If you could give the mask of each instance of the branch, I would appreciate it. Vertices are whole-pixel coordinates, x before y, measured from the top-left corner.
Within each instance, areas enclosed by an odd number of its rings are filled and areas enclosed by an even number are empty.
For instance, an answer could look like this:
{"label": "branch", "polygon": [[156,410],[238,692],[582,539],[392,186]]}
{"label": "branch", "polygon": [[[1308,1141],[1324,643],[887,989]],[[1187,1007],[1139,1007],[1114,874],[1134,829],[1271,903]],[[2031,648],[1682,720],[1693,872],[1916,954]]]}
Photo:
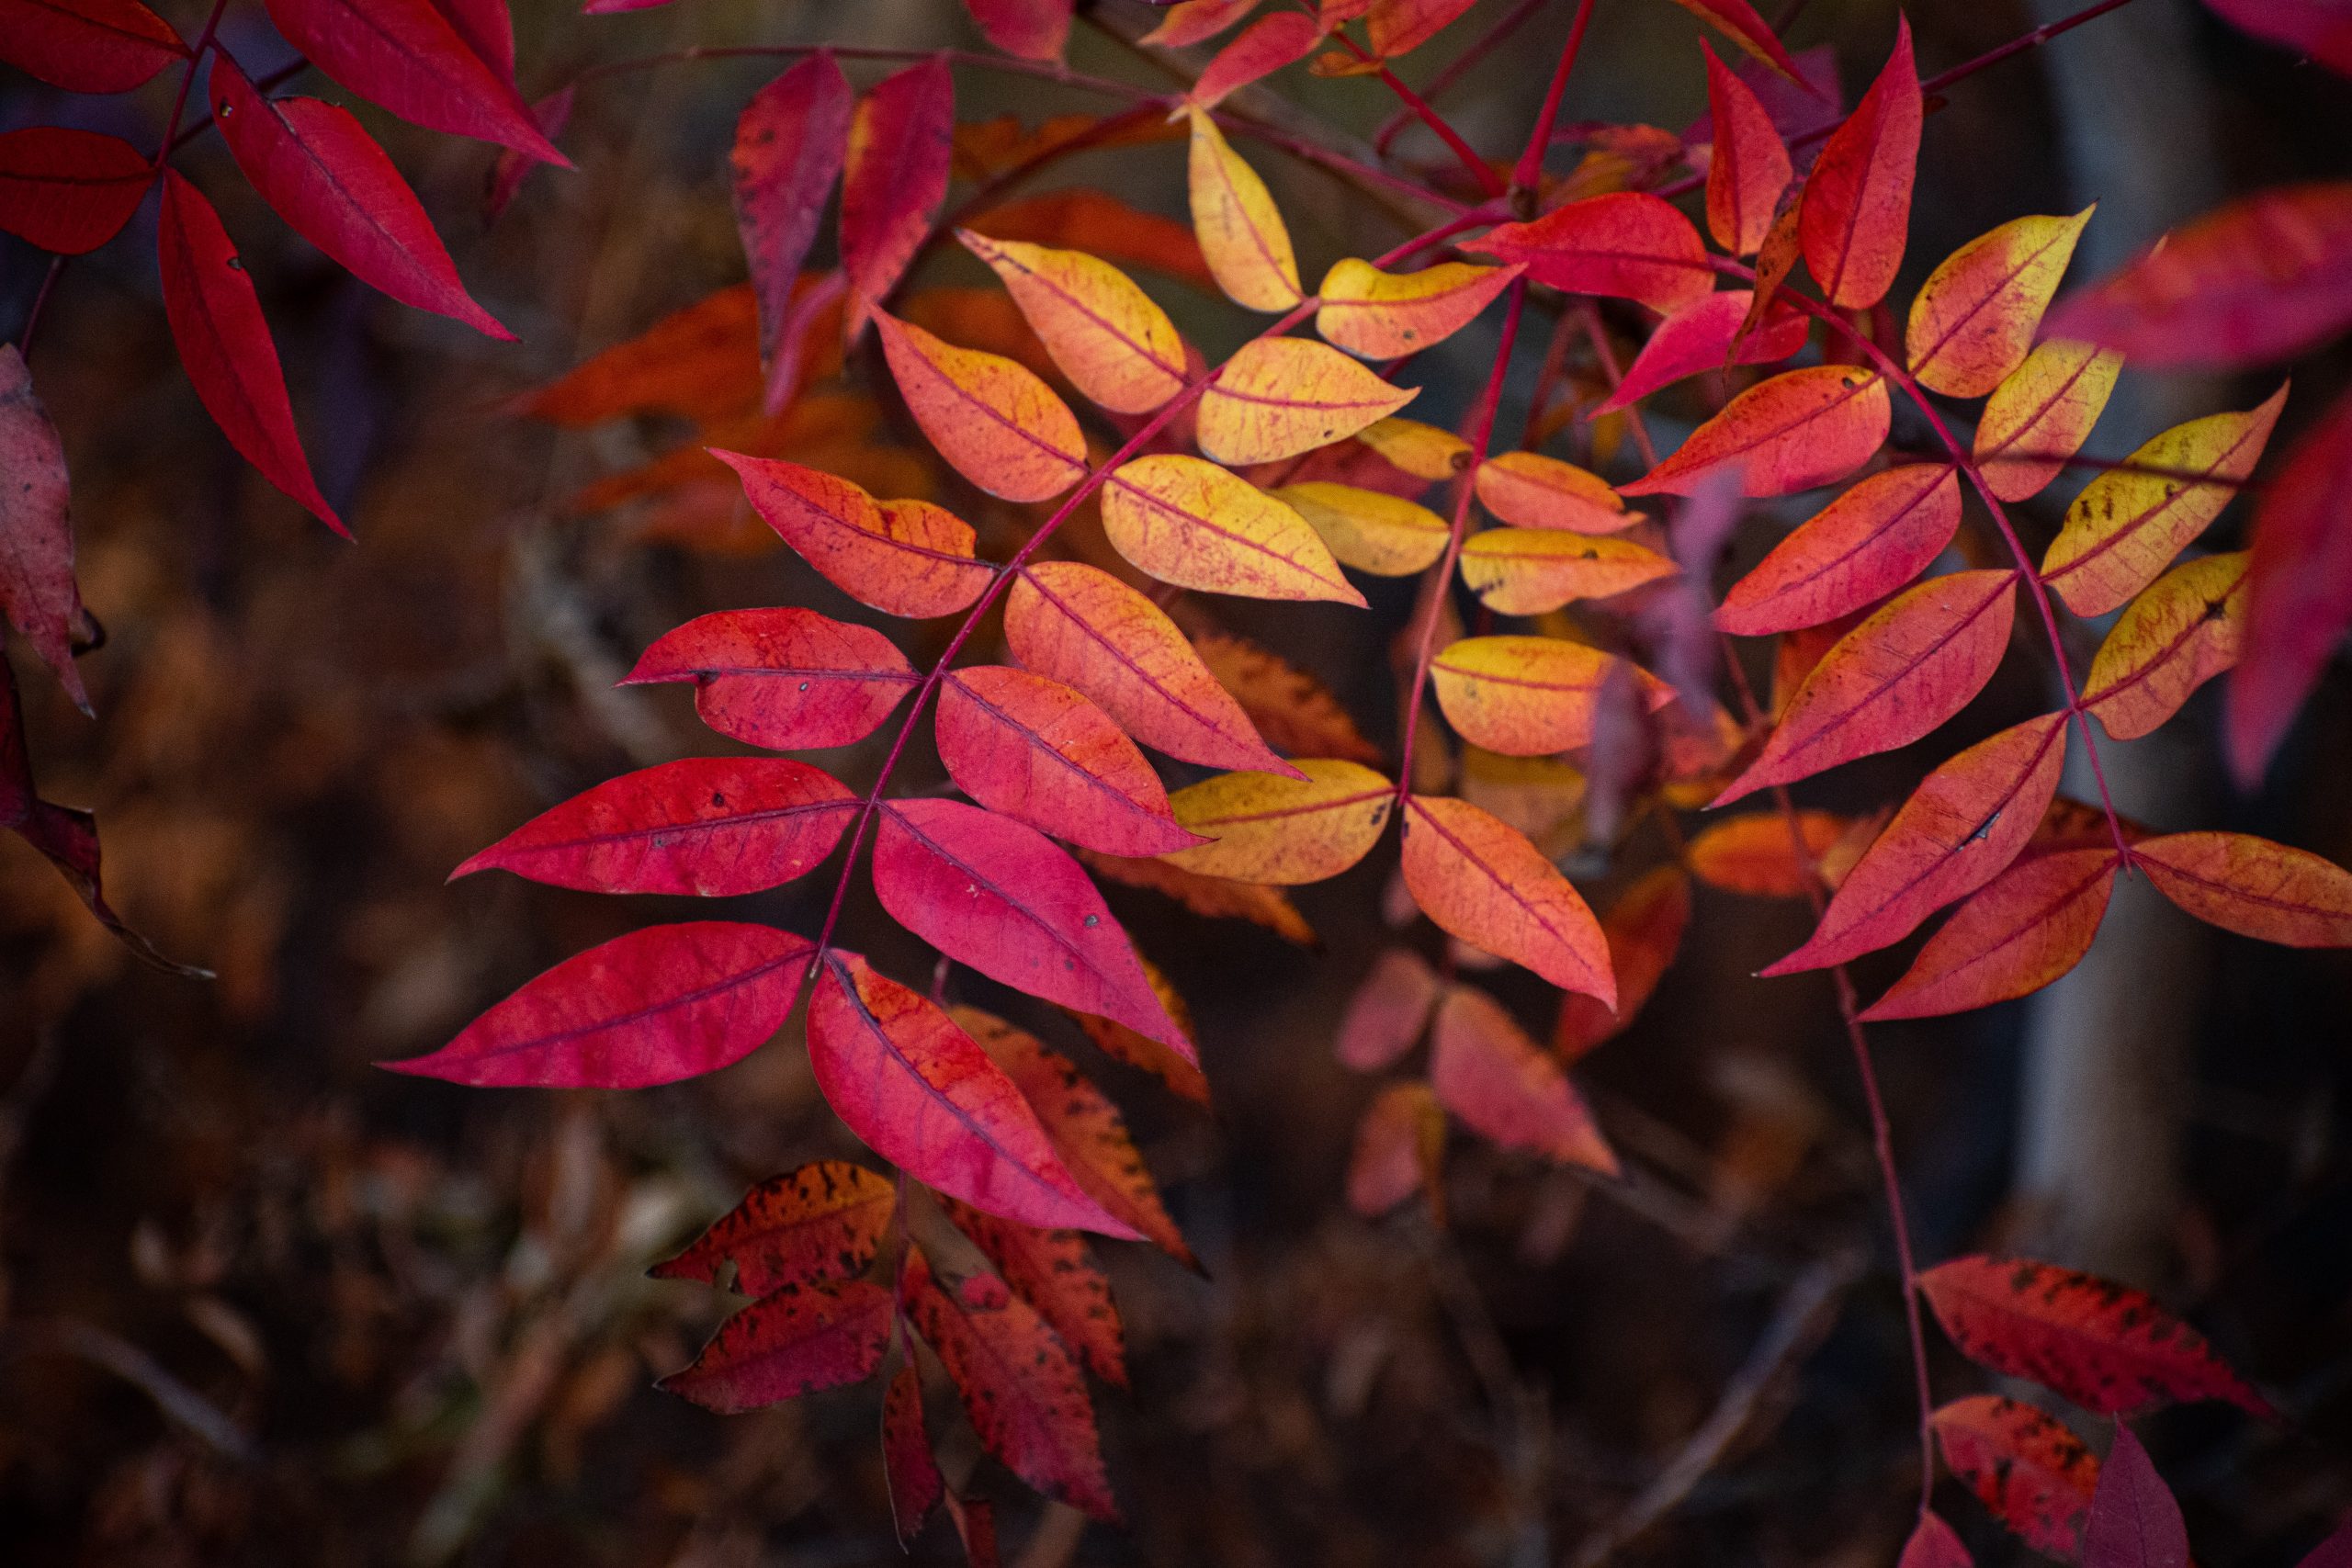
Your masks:
{"label": "branch", "polygon": [[[1430,79],[1422,95],[1431,101],[1449,90],[1459,78],[1498,46],[1544,6],[1546,0],[1521,0],[1511,11],[1497,21],[1489,30]],[[1372,142],[1377,153],[1385,158],[1391,142],[1415,117],[1408,107],[1391,116],[1375,133]]]}

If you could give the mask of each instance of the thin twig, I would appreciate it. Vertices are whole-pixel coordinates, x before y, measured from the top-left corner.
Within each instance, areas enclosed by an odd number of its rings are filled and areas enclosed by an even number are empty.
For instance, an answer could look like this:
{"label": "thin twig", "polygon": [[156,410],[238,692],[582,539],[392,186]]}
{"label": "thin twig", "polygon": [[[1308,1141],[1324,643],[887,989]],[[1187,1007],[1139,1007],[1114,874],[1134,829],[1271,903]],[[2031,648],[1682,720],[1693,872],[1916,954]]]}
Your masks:
{"label": "thin twig", "polygon": [[[1546,0],[1522,0],[1431,79],[1421,91],[1424,98],[1432,101],[1443,95],[1467,72],[1497,48],[1546,4]],[[1377,154],[1385,157],[1390,144],[1415,118],[1409,107],[1398,110],[1377,130],[1372,141]]]}

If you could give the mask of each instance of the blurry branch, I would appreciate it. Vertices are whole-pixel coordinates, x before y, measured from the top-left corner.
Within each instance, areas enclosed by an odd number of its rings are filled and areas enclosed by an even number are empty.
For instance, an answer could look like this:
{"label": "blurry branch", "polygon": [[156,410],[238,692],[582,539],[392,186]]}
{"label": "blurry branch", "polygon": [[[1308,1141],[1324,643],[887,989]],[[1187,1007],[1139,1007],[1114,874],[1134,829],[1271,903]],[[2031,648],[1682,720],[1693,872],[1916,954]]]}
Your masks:
{"label": "blurry branch", "polygon": [[228,1416],[141,1349],[107,1330],[74,1319],[56,1319],[14,1325],[0,1341],[0,1364],[38,1352],[71,1355],[109,1371],[146,1393],[165,1416],[225,1456],[248,1464],[258,1458],[248,1438]]}

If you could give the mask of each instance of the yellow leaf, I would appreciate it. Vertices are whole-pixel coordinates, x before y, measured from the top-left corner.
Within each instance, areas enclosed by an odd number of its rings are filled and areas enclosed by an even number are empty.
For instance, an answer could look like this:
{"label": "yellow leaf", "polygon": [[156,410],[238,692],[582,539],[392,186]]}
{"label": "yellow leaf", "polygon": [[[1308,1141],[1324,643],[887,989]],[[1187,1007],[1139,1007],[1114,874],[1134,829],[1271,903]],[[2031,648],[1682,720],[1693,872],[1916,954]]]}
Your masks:
{"label": "yellow leaf", "polygon": [[[1471,744],[1508,756],[1541,756],[1571,750],[1589,742],[1600,691],[1620,660],[1600,649],[1557,638],[1528,636],[1498,636],[1463,638],[1441,651],[1431,664],[1432,682],[1442,711],[1454,729]],[[1634,666],[1631,674],[1654,711],[1672,699],[1672,689]]]}
{"label": "yellow leaf", "polygon": [[1522,263],[1498,268],[1446,262],[1412,274],[1388,274],[1363,260],[1350,258],[1332,265],[1318,292],[1317,330],[1329,343],[1367,358],[1385,358],[1414,353],[1444,340],[1470,321],[1525,268]]}
{"label": "yellow leaf", "polygon": [[1084,396],[1113,411],[1139,414],[1159,408],[1184,386],[1185,355],[1181,337],[1164,311],[1132,280],[1107,263],[1083,252],[989,238],[959,229],[957,238],[997,273],[1059,367]]}
{"label": "yellow leaf", "polygon": [[1994,390],[1984,409],[1975,435],[1973,455],[1987,486],[2000,500],[2013,502],[2029,499],[2054,479],[2087,437],[2108,402],[2122,362],[2122,355],[2082,343],[2055,340],[2041,343]]}
{"label": "yellow leaf", "polygon": [[2244,636],[2248,552],[2240,551],[2200,558],[2175,567],[2123,610],[2100,648],[2083,686],[2082,704],[2116,739],[2129,739],[2153,732],[2174,715],[2199,686],[2236,664]]}
{"label": "yellow leaf", "polygon": [[1467,465],[1471,452],[1467,443],[1449,431],[1416,421],[1392,417],[1376,422],[1358,434],[1356,438],[1406,474],[1432,482],[1451,478]]}
{"label": "yellow leaf", "polygon": [[1443,552],[1451,531],[1445,520],[1417,503],[1379,491],[1326,481],[1311,481],[1284,487],[1273,493],[1299,512],[1341,564],[1379,576],[1408,576],[1428,569]]}
{"label": "yellow leaf", "polygon": [[1172,865],[1200,874],[1251,883],[1290,886],[1324,880],[1352,867],[1376,843],[1394,805],[1395,786],[1379,773],[1351,761],[1309,758],[1295,764],[1307,776],[1302,781],[1262,773],[1230,773],[1180,790],[1170,801],[1182,824],[1215,841],[1162,856]]}
{"label": "yellow leaf", "polygon": [[1508,615],[1544,615],[1577,599],[1610,597],[1678,572],[1672,560],[1629,540],[1582,536],[1546,529],[1500,528],[1478,533],[1465,543],[1461,560],[1462,578],[1490,609]]}
{"label": "yellow leaf", "polygon": [[1618,531],[1640,520],[1613,488],[1584,468],[1529,450],[1497,454],[1479,466],[1476,480],[1476,494],[1487,510],[1501,522],[1529,528],[1561,529],[1582,534],[1604,534]]}
{"label": "yellow leaf", "polygon": [[1190,114],[1189,193],[1195,232],[1204,256],[1219,287],[1237,303],[1258,311],[1279,312],[1297,305],[1303,297],[1289,233],[1262,179],[1232,149],[1208,115],[1195,108]]}
{"label": "yellow leaf", "polygon": [[1398,389],[1329,346],[1301,338],[1255,339],[1235,354],[1202,398],[1197,422],[1200,450],[1218,462],[1236,466],[1289,458],[1347,437],[1401,408],[1417,395],[1418,389]]}
{"label": "yellow leaf", "polygon": [[2002,225],[1957,250],[1933,271],[1915,299],[1908,319],[1905,341],[1910,367],[1924,386],[1954,397],[1976,397],[1989,392],[2022,363],[2093,209],[2070,217],[2030,216]]}
{"label": "yellow leaf", "polygon": [[919,426],[945,459],[980,489],[1008,500],[1028,502],[1048,499],[1075,484],[1087,471],[1085,446],[1077,421],[1066,404],[1033,372],[1002,356],[954,346],[922,329],[877,310],[874,316],[894,378]]}
{"label": "yellow leaf", "polygon": [[1335,601],[1363,606],[1364,599],[1344,578],[1324,542],[1294,508],[1216,464],[1185,455],[1163,454],[1137,457],[1113,473],[1102,489],[1102,510],[1104,529],[1114,546],[1133,564],[1164,582],[1256,598]]}

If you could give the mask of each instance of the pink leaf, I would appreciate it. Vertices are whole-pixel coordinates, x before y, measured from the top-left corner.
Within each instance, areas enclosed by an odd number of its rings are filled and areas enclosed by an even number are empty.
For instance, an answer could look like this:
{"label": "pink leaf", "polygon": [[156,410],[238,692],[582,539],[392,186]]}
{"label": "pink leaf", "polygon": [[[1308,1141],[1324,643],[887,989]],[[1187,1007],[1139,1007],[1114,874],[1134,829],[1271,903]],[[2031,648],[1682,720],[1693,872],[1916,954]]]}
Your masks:
{"label": "pink leaf", "polygon": [[0,59],[44,82],[70,92],[98,94],[124,93],[147,82],[170,64],[187,58],[187,48],[168,22],[137,0],[0,0]]}
{"label": "pink leaf", "polygon": [[848,131],[839,220],[841,262],[853,291],[847,326],[853,340],[864,323],[865,303],[886,298],[913,259],[949,189],[955,125],[954,74],[944,59],[934,59],[888,77],[874,87],[857,106]]}
{"label": "pink leaf", "polygon": [[623,684],[691,681],[696,685],[695,708],[706,724],[721,734],[775,750],[853,744],[876,729],[920,680],[897,647],[875,629],[833,620],[812,611],[788,607],[712,613],[679,626],[649,647]]}
{"label": "pink leaf", "polygon": [[82,604],[74,576],[74,549],[70,517],[70,489],[62,440],[37,397],[20,351],[11,344],[0,345],[0,474],[6,478],[0,485],[0,614],[26,637],[85,714],[90,703],[74,660],[76,641],[91,636],[91,621]]}
{"label": "pink leaf", "polygon": [[902,1547],[909,1547],[945,1492],[925,1427],[919,1369],[910,1361],[892,1378],[883,1404],[883,1451],[894,1527]]}
{"label": "pink leaf", "polygon": [[2206,0],[2210,7],[2239,28],[2312,59],[2339,74],[2352,77],[2352,13],[2336,0]]}
{"label": "pink leaf", "polygon": [[2247,574],[2245,622],[2238,664],[2230,680],[2226,738],[2231,768],[2243,787],[2251,788],[2259,781],[2297,712],[2352,625],[2352,514],[2345,502],[2352,492],[2352,394],[2346,394],[2300,440],[2280,473],[2258,502]]}
{"label": "pink leaf", "polygon": [[849,1281],[836,1284],[788,1285],[729,1317],[691,1366],[661,1380],[659,1387],[721,1414],[738,1414],[815,1392],[861,1382],[876,1370],[889,1341],[895,1313],[891,1293],[871,1281]]}
{"label": "pink leaf", "polygon": [[843,165],[854,102],[854,92],[830,51],[821,50],[777,76],[755,95],[739,118],[731,156],[734,204],[753,287],[759,295],[762,361],[775,364],[790,312],[793,289],[818,228],[825,202]]}
{"label": "pink leaf", "polygon": [[989,41],[1001,51],[1021,58],[1057,63],[1062,59],[1073,12],[1073,0],[966,0],[969,12]]}
{"label": "pink leaf", "polygon": [[2084,1568],[2190,1568],[2188,1540],[2180,1507],[2130,1427],[2118,1424],[2112,1448],[2100,1467],[2084,1532]]}
{"label": "pink leaf", "polygon": [[1773,364],[1791,357],[1805,347],[1810,321],[1792,307],[1771,304],[1759,329],[1742,337],[1741,330],[1753,300],[1752,290],[1734,289],[1711,292],[1679,308],[1659,323],[1627,369],[1617,389],[1593,412],[1598,415],[1625,408],[1666,386],[1693,375],[1725,368],[1727,360],[1743,365]]}
{"label": "pink leaf", "polygon": [[1829,303],[1847,309],[1863,309],[1882,300],[1894,280],[1905,250],[1924,110],[1906,17],[1898,17],[1897,40],[1888,62],[1849,118],[1831,134],[1805,183],[1799,220],[1800,242],[1807,266]]}

